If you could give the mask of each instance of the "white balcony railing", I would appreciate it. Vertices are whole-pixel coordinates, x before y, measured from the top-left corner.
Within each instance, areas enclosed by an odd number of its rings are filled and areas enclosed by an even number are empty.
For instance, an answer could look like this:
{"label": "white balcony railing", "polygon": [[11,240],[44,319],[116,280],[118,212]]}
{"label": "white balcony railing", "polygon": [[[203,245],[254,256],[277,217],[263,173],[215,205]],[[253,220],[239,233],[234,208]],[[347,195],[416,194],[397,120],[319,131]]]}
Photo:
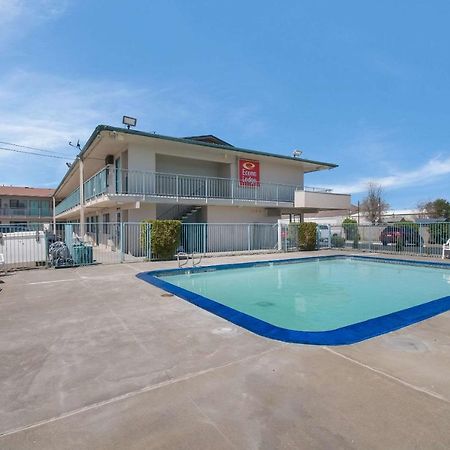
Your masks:
{"label": "white balcony railing", "polygon": [[[117,169],[109,166],[102,169],[84,183],[84,200],[89,201],[102,195],[136,195],[149,197],[175,199],[188,199],[206,201],[210,199],[219,200],[228,200],[233,203],[247,202],[255,204],[260,203],[270,203],[294,206],[295,191],[304,190],[301,186],[262,182],[253,186],[242,185],[240,181],[236,179],[163,173],[133,170]],[[79,189],[76,189],[56,207],[56,215],[79,205]],[[329,192],[330,190],[315,188],[310,189],[319,192]]]}
{"label": "white balcony railing", "polygon": [[0,208],[0,217],[30,217],[43,218],[52,217],[52,211],[50,208],[32,207],[26,208]]}

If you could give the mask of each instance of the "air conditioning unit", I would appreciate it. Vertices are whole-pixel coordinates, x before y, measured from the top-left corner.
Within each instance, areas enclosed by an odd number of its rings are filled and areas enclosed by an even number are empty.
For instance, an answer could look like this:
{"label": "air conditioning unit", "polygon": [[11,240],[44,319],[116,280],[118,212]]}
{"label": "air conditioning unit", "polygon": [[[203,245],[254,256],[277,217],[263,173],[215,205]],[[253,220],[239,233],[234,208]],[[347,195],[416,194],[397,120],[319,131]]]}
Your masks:
{"label": "air conditioning unit", "polygon": [[114,156],[112,155],[107,155],[105,158],[105,165],[110,165],[114,164]]}

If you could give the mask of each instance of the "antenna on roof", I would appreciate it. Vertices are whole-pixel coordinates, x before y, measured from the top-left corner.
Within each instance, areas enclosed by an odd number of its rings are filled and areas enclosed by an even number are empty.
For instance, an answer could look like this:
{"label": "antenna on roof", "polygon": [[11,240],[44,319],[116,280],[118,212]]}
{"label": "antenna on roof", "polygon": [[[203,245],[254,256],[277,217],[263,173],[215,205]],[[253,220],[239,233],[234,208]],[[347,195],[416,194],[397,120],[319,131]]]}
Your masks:
{"label": "antenna on roof", "polygon": [[122,123],[127,126],[127,129],[130,129],[130,127],[135,127],[137,122],[137,119],[132,117],[127,116],[123,116],[123,118]]}
{"label": "antenna on roof", "polygon": [[73,144],[70,140],[69,142],[69,146],[76,148],[81,152],[81,147],[79,139],[78,138],[76,146],[75,144]]}
{"label": "antenna on roof", "polygon": [[297,149],[292,152],[292,156],[295,158],[298,158],[302,155],[303,151],[298,149]]}

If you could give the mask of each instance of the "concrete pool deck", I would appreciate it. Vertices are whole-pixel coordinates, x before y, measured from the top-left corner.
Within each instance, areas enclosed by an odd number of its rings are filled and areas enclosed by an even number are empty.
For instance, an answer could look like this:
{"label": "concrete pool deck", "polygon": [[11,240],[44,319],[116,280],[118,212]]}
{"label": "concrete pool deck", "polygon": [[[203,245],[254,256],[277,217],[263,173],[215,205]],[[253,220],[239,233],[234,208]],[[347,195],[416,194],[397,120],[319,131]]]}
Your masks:
{"label": "concrete pool deck", "polygon": [[[159,289],[136,278],[138,272],[176,266],[176,262],[139,263],[54,270],[32,270],[1,277],[0,308],[0,449],[354,449],[450,449],[450,316],[448,312],[398,331],[349,346],[331,347],[280,343],[255,335],[176,297],[168,297]],[[306,253],[252,255],[204,259],[203,265],[211,264],[329,254],[333,251]]]}

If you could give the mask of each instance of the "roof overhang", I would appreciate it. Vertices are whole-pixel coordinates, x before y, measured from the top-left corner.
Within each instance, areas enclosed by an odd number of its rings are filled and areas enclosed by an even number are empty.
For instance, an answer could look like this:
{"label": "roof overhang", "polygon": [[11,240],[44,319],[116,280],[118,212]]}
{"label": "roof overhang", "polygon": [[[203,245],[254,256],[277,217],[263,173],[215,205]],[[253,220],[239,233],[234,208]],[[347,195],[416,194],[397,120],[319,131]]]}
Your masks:
{"label": "roof overhang", "polygon": [[144,141],[148,139],[156,139],[196,146],[205,147],[240,156],[259,157],[274,159],[301,165],[305,173],[332,169],[339,166],[336,164],[311,160],[261,151],[242,148],[226,145],[200,141],[188,138],[179,138],[129,129],[114,127],[106,125],[98,125],[91,135],[74,162],[68,170],[54,192],[56,197],[59,191],[77,170],[79,166],[79,158],[85,160],[90,158],[94,160],[102,161],[105,155],[101,154],[94,156],[92,154],[95,148],[100,142],[103,136],[115,137],[116,145],[125,145],[133,141]]}

